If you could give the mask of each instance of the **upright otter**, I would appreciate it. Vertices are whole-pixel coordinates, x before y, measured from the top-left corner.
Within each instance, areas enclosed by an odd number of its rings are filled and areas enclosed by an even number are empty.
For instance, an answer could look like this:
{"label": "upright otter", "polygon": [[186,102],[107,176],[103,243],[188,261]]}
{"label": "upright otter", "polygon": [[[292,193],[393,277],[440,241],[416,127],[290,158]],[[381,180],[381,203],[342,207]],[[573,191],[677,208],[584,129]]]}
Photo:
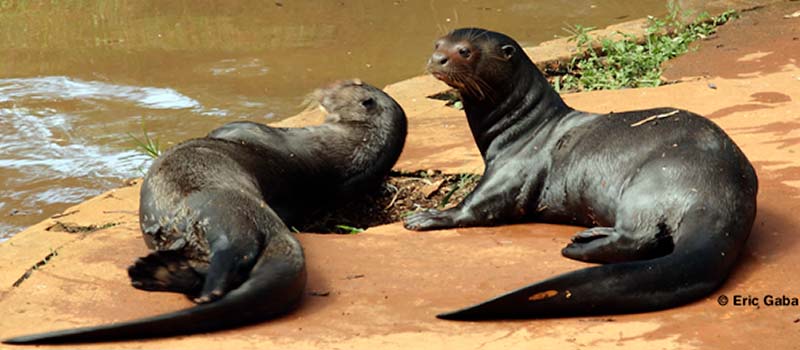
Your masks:
{"label": "upright otter", "polygon": [[715,123],[688,111],[664,108],[598,115],[568,108],[514,39],[499,33],[473,28],[456,30],[438,40],[427,67],[432,74],[460,92],[470,128],[485,163],[485,174],[473,192],[456,207],[443,211],[429,210],[408,217],[404,225],[413,231],[470,226],[485,226],[524,221],[576,224],[594,228],[577,233],[561,254],[580,261],[608,264],[563,274],[461,310],[437,316],[446,319],[528,318],[641,312],[674,307],[713,293],[727,278],[748,237],[756,214],[757,177],[750,163],[733,141]]}
{"label": "upright otter", "polygon": [[8,344],[92,342],[175,335],[226,328],[259,321],[287,312],[300,300],[307,279],[303,251],[287,226],[317,205],[341,200],[379,185],[396,161],[403,147],[406,134],[405,113],[393,99],[378,89],[358,81],[344,81],[318,92],[319,103],[328,113],[325,124],[303,128],[274,128],[254,123],[231,123],[211,132],[209,137],[191,140],[173,147],[153,163],[142,185],[140,204],[140,223],[145,242],[154,251],[128,268],[134,287],[147,290],[181,292],[193,297],[200,305],[176,312],[120,323],[17,337],[3,341]]}

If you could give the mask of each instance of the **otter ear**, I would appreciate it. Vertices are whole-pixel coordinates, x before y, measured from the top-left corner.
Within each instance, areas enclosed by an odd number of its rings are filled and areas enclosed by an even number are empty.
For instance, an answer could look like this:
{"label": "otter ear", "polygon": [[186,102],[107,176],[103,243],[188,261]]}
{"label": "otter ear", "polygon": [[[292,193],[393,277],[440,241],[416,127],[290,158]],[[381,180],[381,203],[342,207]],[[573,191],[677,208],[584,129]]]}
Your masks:
{"label": "otter ear", "polygon": [[503,52],[506,59],[510,59],[514,54],[516,52],[516,48],[514,46],[510,45],[505,45],[501,47],[501,49]]}

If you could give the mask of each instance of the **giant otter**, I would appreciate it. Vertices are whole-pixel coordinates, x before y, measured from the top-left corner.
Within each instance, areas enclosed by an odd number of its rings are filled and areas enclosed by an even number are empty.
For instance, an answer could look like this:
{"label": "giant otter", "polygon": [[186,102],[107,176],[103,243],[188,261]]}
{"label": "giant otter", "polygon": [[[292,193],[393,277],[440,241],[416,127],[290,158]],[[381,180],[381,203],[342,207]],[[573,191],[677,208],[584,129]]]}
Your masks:
{"label": "giant otter", "polygon": [[220,329],[263,320],[288,311],[301,299],[306,280],[303,250],[287,226],[321,204],[339,201],[378,186],[399,157],[406,137],[406,117],[400,105],[380,90],[357,80],[337,83],[317,93],[320,105],[328,112],[325,124],[303,128],[274,128],[250,122],[231,123],[211,132],[208,137],[187,141],[170,149],[153,163],[141,187],[140,224],[145,242],[153,252],[128,268],[132,284],[139,289],[185,293],[200,305],[184,310],[126,322],[23,336],[5,340],[9,344],[92,342],[175,335]]}
{"label": "giant otter", "polygon": [[416,231],[470,226],[487,226],[524,221],[575,224],[592,227],[576,234],[561,254],[582,261],[605,264],[556,276],[461,310],[437,316],[446,319],[528,318],[641,312],[678,306],[710,294],[726,280],[749,235],[756,212],[757,176],[747,158],[723,130],[707,119],[682,109],[664,108],[605,114],[580,112],[567,106],[516,42],[508,36],[482,29],[470,28],[453,31],[437,41],[427,67],[432,75],[460,91],[470,129],[485,163],[484,176],[471,194],[455,207],[443,211],[427,210],[406,218],[405,226]]}

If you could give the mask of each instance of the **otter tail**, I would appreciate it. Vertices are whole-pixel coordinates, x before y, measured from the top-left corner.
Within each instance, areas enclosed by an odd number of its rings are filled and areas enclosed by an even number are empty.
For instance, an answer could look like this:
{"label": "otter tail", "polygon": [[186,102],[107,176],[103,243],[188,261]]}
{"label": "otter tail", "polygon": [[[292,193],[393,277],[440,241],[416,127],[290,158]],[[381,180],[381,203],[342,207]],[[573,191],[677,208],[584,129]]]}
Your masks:
{"label": "otter tail", "polygon": [[274,256],[263,254],[244,283],[217,301],[170,313],[130,321],[98,326],[63,330],[17,337],[4,340],[4,344],[38,344],[83,343],[161,337],[215,330],[253,323],[277,316],[290,310],[301,298],[306,281],[306,273],[302,249],[299,243],[290,233],[272,239],[285,238],[290,248],[286,255]]}
{"label": "otter tail", "polygon": [[[737,253],[749,232],[749,224],[729,232],[730,236],[721,237],[717,234],[709,234],[690,228],[676,245],[672,253],[655,259],[603,265],[574,271],[541,281],[475,305],[455,311],[437,315],[438,318],[452,320],[474,320],[524,318],[544,318],[646,312],[678,306],[708,295],[718,288],[727,277],[735,261]],[[699,229],[698,225],[685,225]]]}

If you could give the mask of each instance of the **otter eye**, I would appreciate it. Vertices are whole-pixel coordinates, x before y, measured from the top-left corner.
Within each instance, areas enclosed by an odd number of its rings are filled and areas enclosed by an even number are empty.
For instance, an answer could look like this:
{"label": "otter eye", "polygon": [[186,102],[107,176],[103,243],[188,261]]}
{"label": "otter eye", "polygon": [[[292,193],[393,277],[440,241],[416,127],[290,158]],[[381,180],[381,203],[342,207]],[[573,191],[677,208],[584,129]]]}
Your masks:
{"label": "otter eye", "polygon": [[458,52],[460,56],[466,59],[469,58],[471,53],[469,49],[467,48],[462,47],[458,49]]}
{"label": "otter eye", "polygon": [[369,98],[362,101],[361,102],[362,106],[369,108],[373,107],[375,104],[375,102],[373,98]]}
{"label": "otter eye", "polygon": [[516,50],[516,49],[514,46],[510,45],[505,45],[500,49],[502,50],[504,54],[506,59],[508,59],[512,57]]}

